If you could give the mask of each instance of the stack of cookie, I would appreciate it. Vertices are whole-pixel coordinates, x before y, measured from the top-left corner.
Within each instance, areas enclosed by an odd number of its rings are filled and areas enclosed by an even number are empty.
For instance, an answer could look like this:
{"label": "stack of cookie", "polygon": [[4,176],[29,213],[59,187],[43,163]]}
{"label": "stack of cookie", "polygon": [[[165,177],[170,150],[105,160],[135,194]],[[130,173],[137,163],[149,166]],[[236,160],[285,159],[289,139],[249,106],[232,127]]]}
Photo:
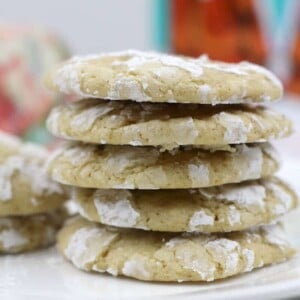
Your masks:
{"label": "stack of cookie", "polygon": [[264,68],[249,63],[229,64],[212,61],[205,57],[196,59],[167,55],[130,51],[96,56],[76,57],[59,66],[47,75],[46,82],[47,86],[61,93],[78,95],[82,100],[55,107],[47,120],[48,129],[56,136],[74,141],[57,150],[49,162],[49,171],[53,179],[61,183],[74,186],[73,198],[82,217],[76,217],[68,222],[58,235],[58,248],[73,264],[82,269],[132,277],[143,280],[168,281],[209,281],[242,273],[265,265],[282,261],[292,256],[294,252],[285,239],[279,225],[275,225],[278,218],[297,206],[297,197],[288,186],[273,175],[279,168],[277,154],[267,140],[285,137],[291,133],[291,122],[282,115],[258,104],[275,101],[282,96],[282,87],[277,78]]}
{"label": "stack of cookie", "polygon": [[47,175],[45,165],[46,159],[48,155],[45,149],[40,146],[27,143],[23,143],[15,137],[4,133],[0,133],[0,253],[14,253],[23,252],[47,246],[54,243],[56,232],[62,224],[64,219],[65,215],[62,205],[67,198],[65,188],[58,183],[52,181]]}

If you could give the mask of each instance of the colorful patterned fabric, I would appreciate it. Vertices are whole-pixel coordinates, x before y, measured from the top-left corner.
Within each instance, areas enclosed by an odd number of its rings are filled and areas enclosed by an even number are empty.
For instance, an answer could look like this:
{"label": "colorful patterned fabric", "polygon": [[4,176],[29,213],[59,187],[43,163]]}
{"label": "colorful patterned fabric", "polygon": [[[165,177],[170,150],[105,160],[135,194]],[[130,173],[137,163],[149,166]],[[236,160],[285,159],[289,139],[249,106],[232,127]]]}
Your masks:
{"label": "colorful patterned fabric", "polygon": [[68,52],[62,41],[52,34],[39,28],[0,26],[0,130],[6,131],[11,133],[25,137],[27,139],[42,142],[47,142],[50,137],[46,132],[44,128],[44,118],[53,104],[60,99],[56,96],[47,91],[43,85],[42,79],[44,72],[50,68],[55,64],[68,57]]}

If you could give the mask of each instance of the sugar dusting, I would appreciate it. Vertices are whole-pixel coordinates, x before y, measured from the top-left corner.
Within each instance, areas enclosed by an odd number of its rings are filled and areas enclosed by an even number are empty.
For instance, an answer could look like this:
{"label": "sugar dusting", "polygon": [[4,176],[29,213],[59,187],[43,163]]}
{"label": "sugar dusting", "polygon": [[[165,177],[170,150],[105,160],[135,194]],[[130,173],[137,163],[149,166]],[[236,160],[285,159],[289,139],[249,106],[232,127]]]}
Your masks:
{"label": "sugar dusting", "polygon": [[260,184],[256,182],[248,182],[241,186],[234,184],[224,185],[222,186],[203,189],[198,190],[200,194],[209,199],[217,199],[235,203],[240,206],[244,207],[253,206],[257,206],[261,208],[265,207],[266,190],[263,184]]}
{"label": "sugar dusting", "polygon": [[243,249],[242,250],[242,254],[245,260],[245,272],[248,272],[252,270],[254,266],[255,260],[255,255],[254,251],[250,249],[245,248]]}
{"label": "sugar dusting", "polygon": [[189,221],[189,227],[190,231],[196,231],[200,225],[200,229],[201,227],[201,225],[213,225],[214,223],[214,217],[211,216],[207,214],[206,213],[204,210],[200,210],[200,211],[195,212],[192,216]]}
{"label": "sugar dusting", "polygon": [[235,274],[239,261],[239,257],[240,247],[239,243],[233,240],[228,239],[224,238],[220,238],[213,241],[208,242],[207,247],[211,252],[211,253],[217,262],[221,259],[225,262],[224,269],[225,276],[226,275]]}
{"label": "sugar dusting", "polygon": [[247,141],[248,135],[252,128],[252,126],[250,126],[246,127],[244,122],[242,118],[233,114],[223,112],[222,112],[214,117],[217,121],[219,123],[226,129],[224,135],[224,140],[228,143],[244,143]]}
{"label": "sugar dusting", "polygon": [[71,121],[70,124],[75,130],[80,131],[80,132],[89,130],[96,120],[104,116],[108,113],[113,110],[113,107],[103,103],[103,104],[93,107],[86,109],[82,112],[74,116]]}
{"label": "sugar dusting", "polygon": [[[251,63],[245,62],[237,64],[223,63],[209,60],[207,56],[204,55],[196,59],[153,52],[145,52],[134,50],[115,52],[97,55],[93,55],[78,57],[74,57],[58,69],[54,78],[54,84],[59,88],[61,92],[69,94],[74,93],[83,97],[97,97],[98,92],[86,90],[84,93],[81,86],[81,79],[85,74],[82,73],[83,66],[94,60],[100,60],[104,58],[111,58],[111,68],[126,67],[129,74],[127,77],[122,76],[118,76],[111,82],[110,89],[106,98],[115,99],[120,99],[121,94],[128,99],[132,99],[138,101],[145,101],[150,99],[145,92],[149,85],[140,83],[138,78],[134,78],[131,74],[135,74],[137,71],[150,65],[156,66],[157,70],[168,68],[168,73],[172,73],[172,69],[179,70],[189,73],[193,79],[199,79],[204,76],[206,70],[213,70],[223,73],[228,73],[240,76],[248,76],[254,73],[259,74],[266,78],[282,92],[282,85],[278,78],[269,71],[264,68]],[[206,98],[210,91],[208,87],[199,86],[199,98]],[[262,100],[267,101],[270,100],[268,95],[264,95]],[[154,74],[159,77],[164,75],[157,72]],[[169,78],[173,78],[176,74]],[[172,98],[172,90],[170,96]]]}
{"label": "sugar dusting", "polygon": [[64,250],[65,254],[73,263],[73,264],[79,268],[86,269],[86,265],[93,262],[99,254],[100,255],[111,244],[118,234],[114,232],[109,231],[104,228],[96,227],[82,227],[73,233],[70,238],[67,246]]}
{"label": "sugar dusting", "polygon": [[244,165],[237,165],[236,167],[241,173],[242,171],[241,175],[245,180],[252,179],[257,179],[261,177],[263,164],[263,155],[262,151],[261,146],[248,147],[247,145],[238,145],[237,148],[237,152],[240,157],[240,162]]}
{"label": "sugar dusting", "polygon": [[282,248],[288,247],[289,245],[288,241],[287,241],[283,231],[281,227],[277,225],[268,225],[270,226],[265,226],[263,229],[265,238],[269,243],[279,247]]}
{"label": "sugar dusting", "polygon": [[231,205],[230,205],[228,209],[228,213],[227,215],[228,221],[231,226],[233,226],[237,224],[240,224],[240,214],[236,208],[235,206]]}
{"label": "sugar dusting", "polygon": [[0,241],[2,244],[2,246],[5,250],[10,251],[8,250],[13,250],[14,248],[23,246],[27,243],[29,242],[27,238],[21,234],[16,230],[12,228],[8,228],[10,229],[4,229],[0,231]]}
{"label": "sugar dusting", "polygon": [[139,217],[139,213],[133,208],[129,200],[131,196],[130,192],[126,190],[107,191],[105,190],[97,190],[94,194],[94,204],[96,208],[97,212],[101,219],[103,223],[120,227],[131,227],[135,226],[138,221]]}
{"label": "sugar dusting", "polygon": [[209,177],[209,169],[207,165],[199,163],[200,164],[189,164],[188,167],[188,173],[193,185],[198,186],[196,185],[202,184],[204,185],[209,183],[210,178]]}
{"label": "sugar dusting", "polygon": [[124,275],[146,280],[150,278],[150,274],[149,273],[146,269],[144,263],[141,259],[128,259],[124,264],[123,269],[122,267],[122,272]]}

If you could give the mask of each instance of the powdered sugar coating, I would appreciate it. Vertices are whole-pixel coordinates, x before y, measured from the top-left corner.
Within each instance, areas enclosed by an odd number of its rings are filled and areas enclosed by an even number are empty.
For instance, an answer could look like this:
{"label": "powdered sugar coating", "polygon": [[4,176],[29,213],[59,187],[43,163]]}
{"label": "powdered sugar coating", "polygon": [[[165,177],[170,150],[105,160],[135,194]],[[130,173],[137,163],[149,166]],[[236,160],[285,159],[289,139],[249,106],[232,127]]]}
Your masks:
{"label": "powdered sugar coating", "polygon": [[92,107],[77,115],[73,118],[71,122],[71,126],[75,129],[81,131],[85,131],[89,130],[91,126],[92,126],[96,119],[101,117],[113,110],[113,107],[112,107],[105,105],[99,106],[99,105],[96,107]]}
{"label": "powdered sugar coating", "polygon": [[[184,59],[178,56],[174,56],[152,52],[144,52],[133,50],[123,52],[114,54],[112,52],[112,56],[118,56],[122,57],[127,56],[132,57],[127,60],[118,61],[114,62],[114,65],[126,65],[129,71],[135,71],[139,68],[146,64],[155,64],[160,63],[164,66],[171,67],[176,67],[186,71],[190,73],[194,77],[198,78],[203,74],[203,70],[200,63],[202,59],[196,60],[195,64],[193,60]],[[161,76],[161,74],[157,73],[158,76]],[[168,76],[170,72],[169,70]]]}
{"label": "powdered sugar coating", "polygon": [[245,271],[246,272],[248,272],[252,270],[254,266],[255,260],[255,254],[253,250],[248,249],[244,248],[246,249],[242,249],[242,254],[244,257],[246,262]]}
{"label": "powdered sugar coating", "polygon": [[207,99],[207,98],[209,94],[212,90],[212,87],[206,84],[202,84],[204,85],[199,86],[199,92],[200,98]]}
{"label": "powdered sugar coating", "polygon": [[118,270],[114,268],[108,267],[110,268],[107,268],[106,272],[107,272],[112,275],[114,276],[118,276]]}
{"label": "powdered sugar coating", "polygon": [[209,169],[207,166],[207,165],[199,163],[200,164],[189,164],[188,167],[188,173],[193,185],[197,185],[200,182],[205,185],[206,184],[209,182]]}
{"label": "powdered sugar coating", "polygon": [[83,97],[89,96],[86,93],[82,92],[80,83],[80,79],[81,75],[79,74],[78,69],[84,62],[89,60],[90,59],[94,59],[98,56],[94,55],[90,55],[83,57],[77,56],[73,57],[68,63],[60,67],[58,71],[54,80],[55,84],[60,87],[61,92],[66,93],[71,93],[71,94],[75,93],[80,96]]}
{"label": "powdered sugar coating", "polygon": [[[65,191],[61,185],[51,180],[46,172],[45,164],[48,154],[47,150],[44,147],[30,143],[22,143],[19,139],[2,133],[3,138],[0,143],[5,141],[5,145],[2,146],[2,150],[0,170],[0,201],[11,201],[5,205],[0,203],[2,214],[12,215],[13,214],[18,215],[21,213],[38,213],[57,208],[64,200]],[[41,197],[47,198],[56,195],[58,196],[48,205]],[[26,200],[21,198],[26,196]]]}
{"label": "powdered sugar coating", "polygon": [[267,182],[266,184],[267,188],[271,190],[280,200],[286,211],[292,206],[293,200],[290,194],[291,193],[286,192],[283,188],[276,184],[272,182]]}
{"label": "powdered sugar coating", "polygon": [[175,126],[172,127],[172,131],[174,131],[176,139],[175,142],[178,142],[179,144],[183,143],[187,145],[192,144],[193,144],[198,135],[198,131],[192,118],[188,118],[188,119],[181,123],[176,123]]}
{"label": "powdered sugar coating", "polygon": [[240,64],[242,68],[248,69],[248,71],[252,71],[260,73],[264,75],[274,84],[281,90],[283,90],[283,86],[281,81],[271,72],[269,71],[265,68],[256,64],[251,63],[247,62],[241,62]]}
{"label": "powdered sugar coating", "polygon": [[266,191],[264,186],[253,182],[247,186],[225,185],[220,187],[216,189],[199,189],[198,191],[205,197],[212,199],[212,198],[217,199],[223,200],[231,202],[236,203],[240,206],[248,207],[249,206],[257,206],[263,208],[265,204]]}
{"label": "powdered sugar coating", "polygon": [[111,194],[106,192],[105,190],[97,190],[94,196],[94,204],[101,219],[103,223],[120,227],[131,227],[135,225],[138,221],[139,217],[139,213],[135,211],[135,209],[131,205],[129,199],[131,195],[129,191],[125,190],[120,191],[115,193],[115,197],[111,198]]}
{"label": "powdered sugar coating", "polygon": [[198,229],[198,226],[205,225],[213,225],[214,223],[214,218],[211,216],[206,214],[204,210],[202,210],[194,213],[189,222],[189,227],[191,231],[194,231]]}
{"label": "powdered sugar coating", "polygon": [[134,185],[133,183],[129,183],[125,182],[126,183],[118,184],[114,185],[113,188],[116,189],[134,189]]}
{"label": "powdered sugar coating", "polygon": [[40,161],[33,160],[29,160],[25,157],[19,156],[11,156],[6,159],[0,166],[0,201],[7,201],[12,199],[12,184],[11,179],[14,174],[18,172],[22,174],[28,181],[29,178],[33,194],[38,196],[54,194],[54,193],[63,194],[63,190],[61,186],[50,179],[46,173],[46,171]]}
{"label": "powdered sugar coating", "polygon": [[118,99],[123,98],[120,92],[121,91],[125,94],[127,99],[134,99],[139,102],[139,99],[143,99],[143,101],[150,100],[150,98],[145,94],[143,90],[143,86],[138,82],[133,79],[129,78],[117,78],[111,85],[110,91],[108,93],[108,99]]}
{"label": "powdered sugar coating", "polygon": [[265,234],[266,235],[264,235],[267,241],[271,244],[281,247],[286,247],[288,244],[284,233],[282,229],[278,226],[274,225],[269,225],[271,226],[267,226],[264,228]]}
{"label": "powdered sugar coating", "polygon": [[[212,61],[205,56],[197,58],[191,58],[152,52],[144,52],[133,50],[127,51],[73,58],[50,73],[48,85],[64,93],[70,94],[74,93],[79,96],[105,98],[114,100],[127,99],[138,101],[159,101],[161,96],[164,102],[176,99],[176,85],[184,78],[186,96],[178,102],[187,102],[189,95],[187,91],[190,91],[188,83],[194,82],[194,89],[191,93],[193,102],[216,104],[216,103],[267,102],[282,97],[282,86],[278,79],[270,72],[263,68],[253,64],[243,62],[238,64],[231,64]],[[229,92],[223,92],[224,85],[221,81],[220,87],[214,87],[214,91],[219,89],[224,93],[219,100],[217,96],[198,89],[207,82],[212,86],[214,74],[225,80],[229,78],[238,82],[238,87]],[[164,84],[170,88],[160,93],[153,92],[152,87]],[[257,80],[259,86],[243,88],[251,79]],[[93,64],[93,69],[88,68]],[[254,92],[257,88],[258,93]]]}
{"label": "powdered sugar coating", "polygon": [[[238,151],[240,151],[245,166],[242,169],[244,173],[243,175],[245,180],[250,178],[251,179],[256,179],[261,177],[262,170],[263,164],[263,154],[261,148],[257,147],[249,147],[245,145],[239,145],[241,146],[237,146]],[[242,168],[238,165],[238,169]]]}
{"label": "powdered sugar coating", "polygon": [[40,196],[44,195],[59,194],[63,194],[64,192],[62,186],[57,183],[51,180],[47,174],[45,168],[34,164],[29,162],[26,167],[21,171],[24,172],[24,175],[31,179],[32,186],[32,190],[34,194]]}
{"label": "powdered sugar coating", "polygon": [[9,157],[5,162],[1,164],[0,169],[0,201],[7,201],[11,199],[12,198],[12,194],[11,177],[14,173],[16,170],[20,170],[23,164],[22,165],[23,160],[21,158],[13,157]]}
{"label": "powdered sugar coating", "polygon": [[132,260],[127,260],[124,264],[122,271],[123,274],[132,277],[136,277],[141,278],[145,280],[150,278],[150,274],[149,273],[146,269],[144,265],[143,261],[139,260],[135,260],[131,259]]}
{"label": "powdered sugar coating", "polygon": [[250,126],[246,127],[242,118],[238,116],[224,112],[222,112],[216,116],[217,121],[226,129],[224,136],[224,141],[228,142],[229,143],[243,143],[247,141],[248,134],[252,127]]}
{"label": "powdered sugar coating", "polygon": [[27,243],[28,243],[28,239],[24,236],[20,234],[21,233],[12,228],[8,228],[10,229],[4,229],[1,231],[0,232],[0,242],[2,243],[2,247],[7,251],[13,250],[16,247],[20,247]]}
{"label": "powdered sugar coating", "polygon": [[[208,242],[207,247],[211,252],[217,261],[221,258],[225,261],[225,271],[224,269],[225,274],[231,274],[235,272],[237,268],[239,262],[239,258],[240,244],[235,241],[223,238]],[[218,258],[215,256],[219,256]]]}
{"label": "powdered sugar coating", "polygon": [[9,145],[7,146],[17,148],[21,146],[21,140],[17,137],[6,133],[2,131],[0,131],[0,143],[4,144],[5,145]]}
{"label": "powdered sugar coating", "polygon": [[[263,74],[276,85],[282,88],[282,85],[278,78],[269,71],[262,67],[248,62],[242,62],[238,64],[229,64],[210,61],[207,55],[203,55],[196,59],[182,58],[179,56],[169,55],[161,53],[151,52],[144,52],[136,50],[128,50],[124,51],[99,54],[95,54],[84,56],[75,56],[68,62],[71,62],[61,68],[59,74],[56,84],[60,85],[63,92],[68,92],[68,87],[62,77],[69,77],[74,87],[74,91],[80,89],[78,78],[79,74],[73,71],[75,70],[77,65],[88,62],[90,60],[96,60],[105,57],[120,57],[122,60],[116,61],[112,64],[113,66],[126,65],[129,71],[134,71],[138,68],[148,63],[160,63],[165,66],[180,68],[190,73],[195,78],[201,77],[203,73],[203,68],[210,68],[224,72],[233,73],[240,76],[245,76],[251,71]],[[128,57],[128,59],[122,59],[122,58]],[[71,68],[72,64],[74,65],[73,69]]]}
{"label": "powdered sugar coating", "polygon": [[[264,130],[265,126],[264,125],[261,121],[257,116],[253,114],[247,113],[248,117],[255,123],[259,126],[261,130]],[[267,110],[264,111],[264,112],[265,113]]]}
{"label": "powdered sugar coating", "polygon": [[109,232],[104,229],[98,228],[81,228],[74,233],[69,240],[67,248],[64,251],[73,264],[79,268],[85,269],[87,264],[93,262],[97,256],[101,254],[106,248],[117,237],[117,233]]}
{"label": "powdered sugar coating", "polygon": [[185,269],[188,269],[193,271],[199,274],[200,275],[200,279],[208,281],[210,281],[214,280],[214,275],[216,270],[216,266],[209,261],[203,257],[195,256],[195,254],[187,248],[186,249],[179,251],[177,249],[177,253],[176,257],[182,264]]}
{"label": "powdered sugar coating", "polygon": [[59,125],[60,113],[59,106],[53,107],[46,121],[46,126],[47,128],[51,128],[51,133],[54,135],[62,134],[61,133],[59,129]]}
{"label": "powdered sugar coating", "polygon": [[230,205],[229,208],[227,217],[228,219],[229,224],[232,226],[233,226],[240,223],[240,214],[235,207],[236,206]]}
{"label": "powdered sugar coating", "polygon": [[134,146],[142,146],[142,142],[141,142],[137,140],[132,140],[131,142],[130,140],[128,144]]}
{"label": "powdered sugar coating", "polygon": [[174,237],[176,238],[172,238],[165,243],[165,246],[168,248],[173,248],[177,246],[178,245],[184,244],[186,242],[184,238],[180,237]]}
{"label": "powdered sugar coating", "polygon": [[96,147],[92,145],[90,145],[85,148],[85,151],[82,151],[80,147],[74,146],[76,147],[63,147],[60,149],[58,149],[57,153],[53,153],[53,155],[50,159],[50,161],[54,160],[57,156],[61,155],[61,154],[67,158],[75,165],[79,165],[83,163],[88,162],[91,157],[95,151]]}
{"label": "powdered sugar coating", "polygon": [[108,157],[107,164],[108,168],[119,172],[123,171],[128,168],[131,168],[138,165],[142,165],[146,161],[150,164],[154,164],[158,159],[159,155],[159,151],[156,149],[152,149],[149,151],[144,151],[144,149],[140,147],[136,148],[135,147],[135,151],[131,151],[130,147],[125,147],[116,153]]}
{"label": "powdered sugar coating", "polygon": [[274,160],[278,162],[282,161],[281,160],[281,159],[276,149],[273,147],[268,143],[263,143],[261,146],[262,150]]}

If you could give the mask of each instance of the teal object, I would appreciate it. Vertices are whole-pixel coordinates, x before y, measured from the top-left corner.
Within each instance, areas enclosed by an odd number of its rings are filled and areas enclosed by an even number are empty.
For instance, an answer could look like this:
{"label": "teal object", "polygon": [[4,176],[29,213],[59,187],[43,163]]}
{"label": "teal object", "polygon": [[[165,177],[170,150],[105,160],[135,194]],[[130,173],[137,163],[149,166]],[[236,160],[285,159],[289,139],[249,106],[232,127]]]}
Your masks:
{"label": "teal object", "polygon": [[283,16],[287,1],[285,0],[273,0],[273,5],[275,21],[280,22],[280,21],[283,17]]}
{"label": "teal object", "polygon": [[289,22],[287,19],[287,13],[289,13],[289,9],[293,6],[295,1],[293,0],[269,0],[269,9],[272,13],[271,14],[272,32],[276,33],[274,34],[277,39],[277,35],[281,34],[281,31],[288,25],[285,23]]}
{"label": "teal object", "polygon": [[23,137],[24,140],[26,141],[33,142],[39,144],[48,144],[55,139],[53,137],[47,130],[45,124],[44,120],[43,122],[34,125],[28,129]]}
{"label": "teal object", "polygon": [[169,51],[170,41],[170,1],[172,0],[152,0],[154,20],[153,23],[153,40],[154,48],[157,50],[166,52]]}

